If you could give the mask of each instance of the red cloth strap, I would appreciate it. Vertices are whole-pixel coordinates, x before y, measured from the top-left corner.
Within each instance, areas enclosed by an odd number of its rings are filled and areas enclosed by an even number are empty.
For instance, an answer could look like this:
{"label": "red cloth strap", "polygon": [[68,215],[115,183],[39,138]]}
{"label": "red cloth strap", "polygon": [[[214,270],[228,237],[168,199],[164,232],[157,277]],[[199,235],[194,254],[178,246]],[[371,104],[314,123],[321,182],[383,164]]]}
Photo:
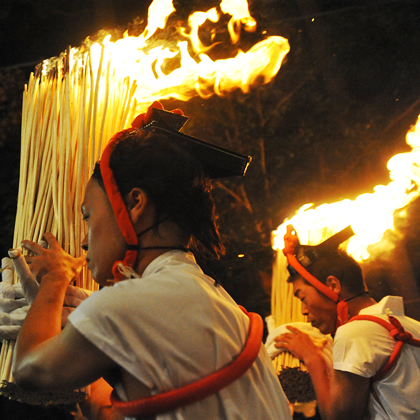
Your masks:
{"label": "red cloth strap", "polygon": [[[126,129],[115,134],[109,141],[102,154],[100,162],[100,168],[107,196],[110,201],[119,228],[125,240],[128,245],[135,248],[138,244],[138,238],[131,221],[130,217],[112,172],[109,166],[110,157],[113,151],[115,144],[126,134],[132,131],[133,128],[139,129],[152,121],[152,108],[163,109],[163,105],[156,101],[149,107],[147,112],[137,116],[132,123],[132,129]],[[118,266],[119,263],[133,268],[136,262],[138,251],[134,249],[128,249],[126,253],[123,261],[116,261],[113,266],[113,273],[115,280],[121,280],[126,277],[118,271]],[[183,115],[182,110],[176,109],[170,112]]]}
{"label": "red cloth strap", "polygon": [[258,355],[262,344],[263,326],[262,318],[257,313],[248,313],[242,306],[241,308],[248,316],[250,321],[248,338],[244,348],[237,358],[223,368],[212,374],[195,382],[189,384],[183,387],[166,392],[150,397],[128,402],[124,402],[119,399],[115,391],[112,392],[111,399],[113,406],[121,413],[126,416],[135,416],[142,417],[155,416],[162,413],[172,411],[180,407],[194,403],[210,396],[218,392],[238,379],[252,366]]}
{"label": "red cloth strap", "polygon": [[337,315],[336,328],[347,322],[348,316],[348,306],[345,301],[341,301],[338,294],[333,291],[309,272],[306,269],[298,260],[296,257],[296,253],[300,244],[294,228],[292,225],[288,225],[284,239],[285,246],[282,253],[286,256],[288,263],[300,276],[328,298],[337,304]]}
{"label": "red cloth strap", "polygon": [[360,320],[366,320],[375,322],[388,330],[390,334],[397,342],[388,360],[383,367],[379,370],[375,376],[370,379],[374,382],[383,378],[387,374],[397,361],[400,355],[404,342],[420,348],[420,340],[413,338],[412,334],[405,331],[400,322],[395,317],[388,315],[389,322],[379,317],[371,315],[358,315],[351,318],[349,321]]}
{"label": "red cloth strap", "polygon": [[295,255],[287,253],[286,256],[289,264],[307,281],[314,287],[323,294],[336,303],[340,300],[338,294],[333,291],[311,274],[300,264]]}
{"label": "red cloth strap", "polygon": [[[109,161],[115,144],[122,136],[124,132],[120,132],[111,138],[104,150],[101,157],[100,164],[101,173],[108,198],[110,202],[120,230],[127,244],[133,246],[138,245],[138,239],[125,204],[121,195],[114,177],[112,171],[109,166]],[[126,266],[134,267],[137,257],[137,250],[127,250],[123,263]],[[113,270],[114,279],[120,280],[124,277],[117,271],[117,264],[122,261],[118,261],[114,263]]]}

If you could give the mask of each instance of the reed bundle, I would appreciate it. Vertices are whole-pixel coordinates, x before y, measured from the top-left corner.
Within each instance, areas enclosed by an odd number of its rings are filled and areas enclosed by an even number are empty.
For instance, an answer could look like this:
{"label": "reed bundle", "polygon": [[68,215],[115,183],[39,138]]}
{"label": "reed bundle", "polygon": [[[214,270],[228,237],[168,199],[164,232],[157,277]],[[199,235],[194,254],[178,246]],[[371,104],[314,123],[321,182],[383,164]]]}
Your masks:
{"label": "reed bundle", "polygon": [[[44,61],[31,75],[23,93],[20,174],[18,198],[13,247],[18,247],[21,240],[26,239],[39,242],[45,232],[52,232],[67,252],[76,257],[82,255],[81,244],[85,234],[85,228],[80,211],[86,183],[109,138],[116,132],[128,126],[138,112],[146,109],[151,103],[137,104],[135,99],[136,81],[116,76],[112,69],[110,55],[104,53],[104,48],[95,56],[87,46],[80,50],[70,48],[59,57]],[[0,381],[12,382],[11,363],[14,341],[4,341],[0,356]],[[76,286],[95,291],[97,286],[85,267]]]}

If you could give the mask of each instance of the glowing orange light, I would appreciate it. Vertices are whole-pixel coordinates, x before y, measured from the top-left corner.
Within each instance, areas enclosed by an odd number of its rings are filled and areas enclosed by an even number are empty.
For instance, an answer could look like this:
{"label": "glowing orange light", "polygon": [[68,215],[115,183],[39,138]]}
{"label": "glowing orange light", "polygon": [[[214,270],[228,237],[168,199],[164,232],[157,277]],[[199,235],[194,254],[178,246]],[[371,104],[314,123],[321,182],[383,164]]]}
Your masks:
{"label": "glowing orange light", "polygon": [[[149,8],[147,26],[140,36],[131,36],[126,32],[123,38],[112,43],[110,34],[97,42],[87,41],[83,48],[72,48],[69,57],[69,68],[74,74],[83,71],[87,62],[92,64],[92,84],[89,88],[94,89],[95,78],[108,78],[107,84],[127,83],[135,84],[133,96],[136,102],[136,112],[143,112],[153,101],[173,98],[186,101],[198,95],[205,99],[214,94],[222,95],[239,88],[248,93],[250,87],[257,82],[267,83],[272,80],[279,70],[283,59],[289,50],[288,40],[279,36],[270,36],[257,43],[246,52],[239,49],[232,58],[212,60],[206,53],[215,45],[205,46],[199,36],[199,30],[207,20],[216,23],[224,15],[230,15],[228,29],[231,39],[231,44],[237,44],[242,29],[249,32],[256,31],[256,21],[250,16],[247,0],[222,0],[218,8],[214,7],[206,12],[196,12],[189,15],[187,27],[176,28],[181,40],[167,39],[169,40],[155,39],[158,29],[164,29],[169,17],[175,10],[172,0],[154,0]],[[56,66],[56,60],[50,59],[43,63],[44,75]],[[99,98],[105,98],[107,83],[99,83],[98,88]]]}
{"label": "glowing orange light", "polygon": [[312,204],[306,204],[299,209],[293,217],[282,224],[273,233],[273,248],[280,250],[284,247],[283,237],[286,231],[286,224],[292,224],[297,230],[301,243],[308,244],[317,244],[350,224],[356,234],[347,242],[347,252],[360,262],[369,258],[368,246],[380,242],[383,238],[385,231],[394,229],[394,215],[398,210],[401,217],[407,205],[420,196],[420,116],[415,126],[407,133],[406,140],[408,145],[413,149],[409,152],[395,155],[388,161],[387,168],[389,169],[391,182],[387,185],[379,185],[374,187],[374,193],[360,195],[354,200],[347,199],[342,201],[313,208]]}

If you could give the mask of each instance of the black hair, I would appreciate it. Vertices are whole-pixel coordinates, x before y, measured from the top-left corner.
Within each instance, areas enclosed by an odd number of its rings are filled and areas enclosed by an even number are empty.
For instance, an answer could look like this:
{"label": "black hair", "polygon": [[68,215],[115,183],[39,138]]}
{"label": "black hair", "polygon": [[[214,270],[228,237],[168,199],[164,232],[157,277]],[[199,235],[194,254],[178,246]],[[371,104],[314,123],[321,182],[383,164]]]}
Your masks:
{"label": "black hair", "polygon": [[[306,270],[325,285],[329,276],[334,276],[339,280],[342,286],[350,293],[359,293],[365,291],[366,287],[361,267],[353,258],[344,251],[340,249],[334,249],[336,250],[327,251],[323,253],[322,257],[317,260],[307,267]],[[300,275],[294,275],[289,277],[288,282],[292,282],[301,277]]]}
{"label": "black hair", "polygon": [[[218,228],[215,206],[211,193],[212,186],[209,179],[204,175],[201,164],[186,151],[178,146],[165,134],[157,133],[154,129],[144,130],[126,131],[115,145],[110,157],[109,165],[112,171],[120,192],[123,197],[136,187],[144,190],[156,208],[156,222],[168,217],[187,235],[191,238],[189,246],[193,252],[206,259],[219,257],[224,254],[225,250],[221,240]],[[98,181],[100,186],[104,189],[100,168],[97,162],[92,177]]]}

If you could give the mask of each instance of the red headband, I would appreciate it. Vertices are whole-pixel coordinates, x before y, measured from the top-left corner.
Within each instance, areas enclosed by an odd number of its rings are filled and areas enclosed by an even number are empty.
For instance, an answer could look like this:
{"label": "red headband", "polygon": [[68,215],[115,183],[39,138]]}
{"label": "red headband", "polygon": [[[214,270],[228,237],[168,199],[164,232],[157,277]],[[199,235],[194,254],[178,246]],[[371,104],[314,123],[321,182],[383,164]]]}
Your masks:
{"label": "red headband", "polygon": [[348,320],[348,306],[346,302],[340,299],[339,295],[333,291],[309,272],[306,269],[298,260],[296,256],[297,251],[300,244],[294,228],[291,224],[287,226],[287,231],[284,237],[285,246],[282,253],[286,256],[289,265],[304,279],[314,287],[321,293],[334,302],[337,303],[337,328]]}
{"label": "red headband", "polygon": [[[126,278],[118,271],[118,264],[121,263],[126,266],[133,268],[136,262],[138,253],[137,247],[138,245],[138,239],[129,214],[118,187],[112,171],[109,166],[109,161],[115,145],[122,137],[132,131],[132,129],[140,129],[152,121],[152,108],[164,109],[160,103],[155,101],[149,108],[147,112],[137,116],[132,123],[132,128],[123,130],[115,134],[109,141],[102,154],[100,162],[100,168],[105,188],[106,193],[110,202],[120,230],[128,246],[125,256],[123,261],[116,261],[113,266],[113,274],[116,281]],[[178,114],[184,115],[181,109],[176,109],[170,112]]]}

